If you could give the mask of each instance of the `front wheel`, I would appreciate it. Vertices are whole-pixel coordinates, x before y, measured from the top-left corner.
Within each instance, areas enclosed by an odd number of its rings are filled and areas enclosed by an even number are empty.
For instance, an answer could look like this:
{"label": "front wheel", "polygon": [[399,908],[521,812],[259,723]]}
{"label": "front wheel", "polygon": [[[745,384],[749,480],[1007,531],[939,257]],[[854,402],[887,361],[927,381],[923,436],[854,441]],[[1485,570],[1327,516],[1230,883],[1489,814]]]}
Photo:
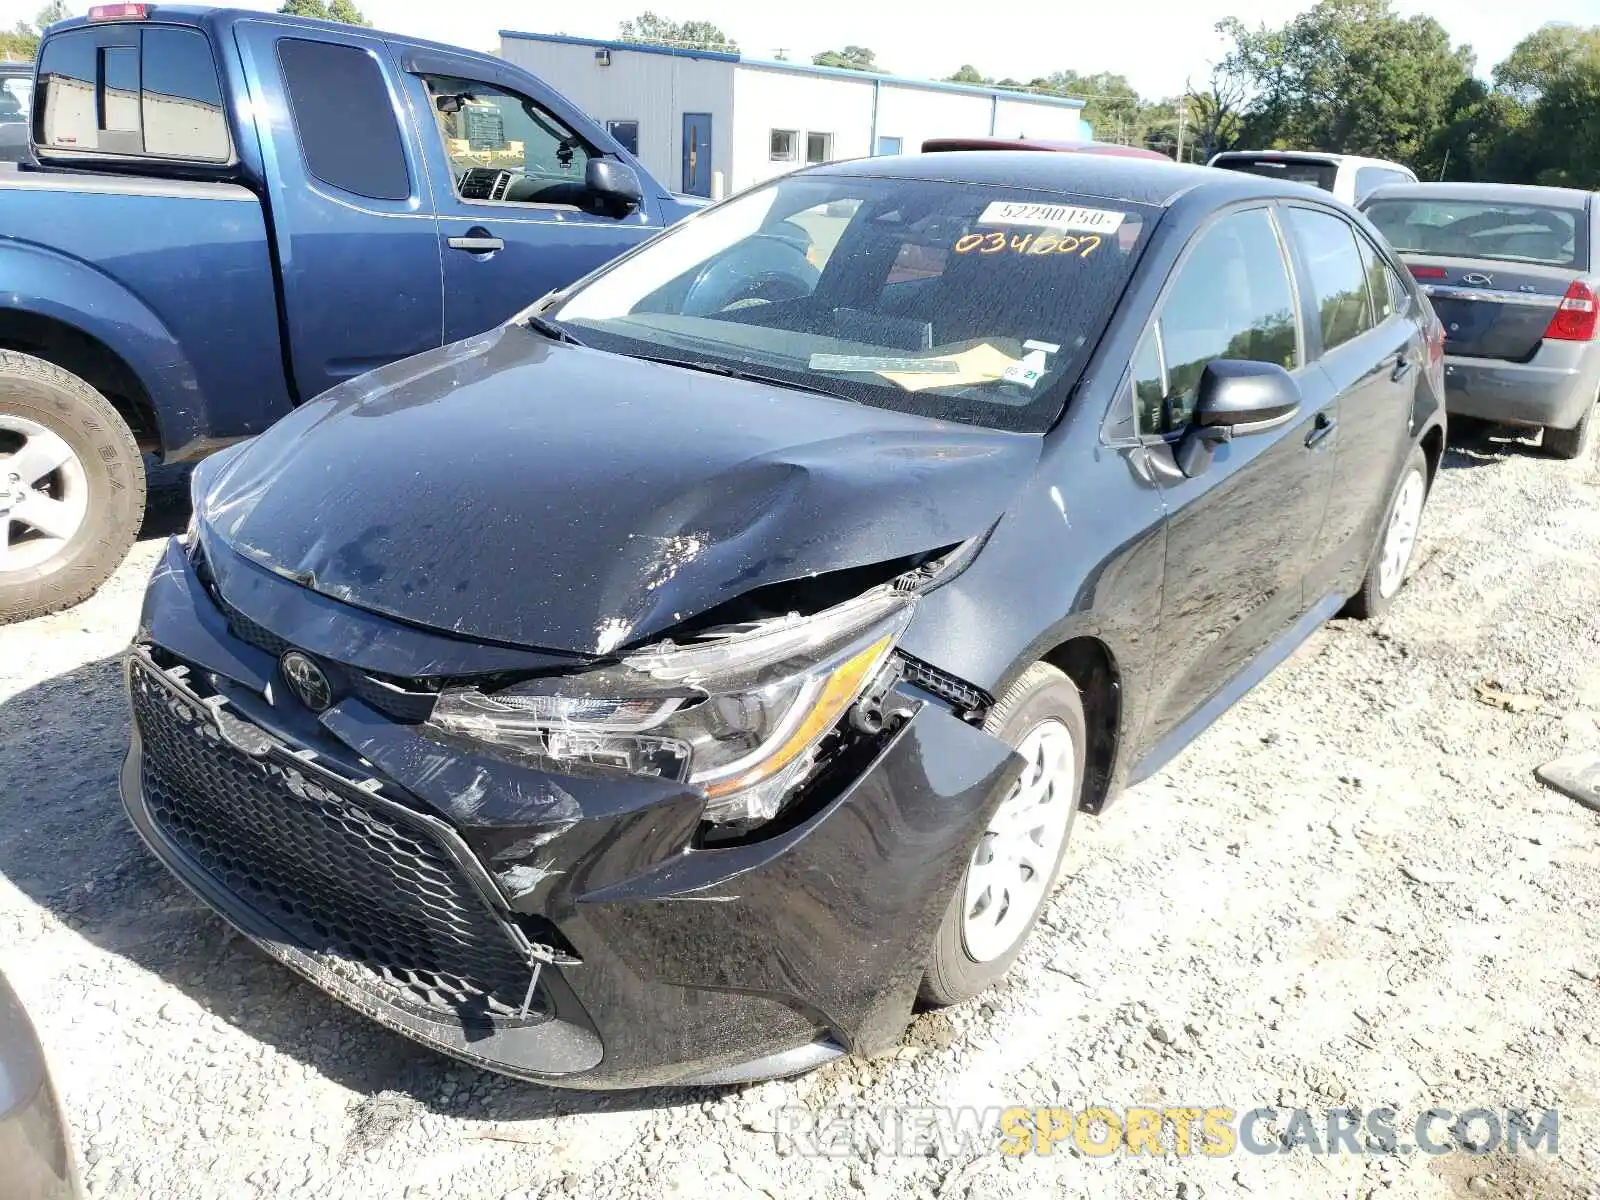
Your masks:
{"label": "front wheel", "polygon": [[1418,448],[1411,452],[1395,490],[1361,588],[1347,605],[1346,615],[1360,619],[1373,619],[1386,612],[1401,587],[1412,561],[1428,491],[1428,470],[1424,453]]}
{"label": "front wheel", "polygon": [[960,1003],[988,989],[1006,973],[1022,949],[1058,877],[1078,807],[1085,770],[1086,725],[1079,691],[1066,675],[1045,663],[1031,665],[996,704],[984,724],[985,730],[1012,746],[1025,762],[1023,772],[992,817],[974,849],[937,934],[920,993],[922,1003],[934,1008]]}
{"label": "front wheel", "polygon": [[122,560],[135,538],[145,508],[145,480],[141,457],[130,431],[112,405],[86,381],[44,360],[16,352],[0,351],[0,624],[45,614],[75,604],[98,589]]}

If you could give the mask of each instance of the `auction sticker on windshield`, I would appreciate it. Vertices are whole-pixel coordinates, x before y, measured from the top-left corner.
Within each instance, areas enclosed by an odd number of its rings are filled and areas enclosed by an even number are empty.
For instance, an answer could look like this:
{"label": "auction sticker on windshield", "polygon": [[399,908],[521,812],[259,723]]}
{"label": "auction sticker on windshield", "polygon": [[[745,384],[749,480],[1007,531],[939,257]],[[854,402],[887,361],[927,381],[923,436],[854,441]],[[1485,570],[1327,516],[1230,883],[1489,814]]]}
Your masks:
{"label": "auction sticker on windshield", "polygon": [[988,205],[978,219],[980,225],[1015,225],[1106,234],[1115,232],[1122,224],[1125,214],[1117,211],[1074,206],[997,201]]}

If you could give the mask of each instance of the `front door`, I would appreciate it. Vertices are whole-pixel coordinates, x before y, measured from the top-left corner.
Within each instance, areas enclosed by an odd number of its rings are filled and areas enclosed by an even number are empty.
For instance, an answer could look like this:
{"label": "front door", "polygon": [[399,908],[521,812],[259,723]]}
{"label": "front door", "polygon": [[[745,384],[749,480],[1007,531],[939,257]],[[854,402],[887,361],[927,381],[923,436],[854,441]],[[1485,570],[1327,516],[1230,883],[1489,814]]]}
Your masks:
{"label": "front door", "polygon": [[711,197],[712,151],[711,147],[712,117],[707,113],[684,113],[683,118],[683,157],[682,190],[686,194]]}
{"label": "front door", "polygon": [[661,221],[650,196],[642,207],[622,215],[605,211],[585,185],[588,160],[606,152],[545,105],[504,83],[483,81],[473,61],[434,54],[407,82],[428,158],[443,263],[445,342],[455,341],[495,327],[550,290],[567,285],[659,231]]}
{"label": "front door", "polygon": [[[1143,740],[1156,746],[1282,636],[1306,611],[1302,579],[1327,505],[1333,462],[1317,432],[1335,401],[1318,371],[1307,367],[1295,297],[1279,228],[1267,207],[1228,212],[1199,234],[1184,255],[1134,365],[1140,432],[1148,439],[1169,514],[1163,602],[1152,662],[1159,665]],[[1276,428],[1238,436],[1217,450],[1209,468],[1190,479],[1177,470],[1172,452],[1192,420],[1200,377],[1209,362],[1219,359],[1273,362],[1290,370],[1302,390],[1303,403],[1296,417]]]}

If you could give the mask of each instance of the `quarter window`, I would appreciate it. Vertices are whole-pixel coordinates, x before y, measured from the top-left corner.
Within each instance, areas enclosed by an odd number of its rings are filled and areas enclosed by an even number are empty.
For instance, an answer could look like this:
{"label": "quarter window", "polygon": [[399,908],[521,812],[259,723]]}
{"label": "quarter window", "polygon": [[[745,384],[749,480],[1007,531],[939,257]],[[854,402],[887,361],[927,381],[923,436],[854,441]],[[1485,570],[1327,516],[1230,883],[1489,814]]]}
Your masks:
{"label": "quarter window", "polygon": [[579,207],[589,198],[585,181],[587,164],[594,152],[576,133],[530,99],[497,86],[459,77],[424,76],[460,198],[471,201],[499,201]]}
{"label": "quarter window", "polygon": [[1367,237],[1358,235],[1357,240],[1362,257],[1375,324],[1380,325],[1405,307],[1404,296],[1404,286]]}
{"label": "quarter window", "polygon": [[1331,213],[1301,208],[1290,208],[1287,218],[1306,261],[1317,304],[1324,350],[1331,350],[1375,327],[1369,296],[1366,266],[1355,243],[1356,233],[1345,220]]}
{"label": "quarter window", "polygon": [[411,195],[410,179],[393,105],[378,63],[367,51],[355,46],[288,38],[278,41],[277,54],[288,95],[289,105],[308,171],[321,182],[359,196],[380,200],[404,200]]}
{"label": "quarter window", "polygon": [[1294,293],[1276,226],[1266,209],[1251,209],[1226,216],[1201,233],[1178,270],[1163,302],[1153,338],[1148,337],[1135,362],[1135,398],[1141,434],[1168,434],[1182,431],[1192,418],[1201,377],[1207,364],[1220,359],[1270,362],[1291,370],[1300,365]]}

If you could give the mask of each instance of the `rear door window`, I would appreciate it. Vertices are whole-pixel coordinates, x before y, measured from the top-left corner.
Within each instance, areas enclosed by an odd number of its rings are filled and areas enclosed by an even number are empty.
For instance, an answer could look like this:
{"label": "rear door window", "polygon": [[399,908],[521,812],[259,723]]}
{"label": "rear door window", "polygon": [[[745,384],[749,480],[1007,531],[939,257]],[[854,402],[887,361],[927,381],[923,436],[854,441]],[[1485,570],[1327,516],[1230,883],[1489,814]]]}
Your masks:
{"label": "rear door window", "polygon": [[1298,243],[1307,268],[1324,350],[1331,350],[1375,327],[1366,266],[1356,242],[1356,232],[1342,217],[1320,210],[1292,207],[1286,211],[1287,222]]}
{"label": "rear door window", "polygon": [[38,68],[42,99],[36,110],[35,140],[45,151],[170,159],[202,163],[225,163],[231,159],[231,146],[219,80],[209,40],[199,30],[159,25],[119,25],[81,28],[56,35],[46,42]]}
{"label": "rear door window", "polygon": [[413,194],[395,109],[378,62],[366,49],[351,45],[286,38],[279,41],[276,50],[297,134],[309,172],[323,183],[358,196],[379,200],[404,200]]}

